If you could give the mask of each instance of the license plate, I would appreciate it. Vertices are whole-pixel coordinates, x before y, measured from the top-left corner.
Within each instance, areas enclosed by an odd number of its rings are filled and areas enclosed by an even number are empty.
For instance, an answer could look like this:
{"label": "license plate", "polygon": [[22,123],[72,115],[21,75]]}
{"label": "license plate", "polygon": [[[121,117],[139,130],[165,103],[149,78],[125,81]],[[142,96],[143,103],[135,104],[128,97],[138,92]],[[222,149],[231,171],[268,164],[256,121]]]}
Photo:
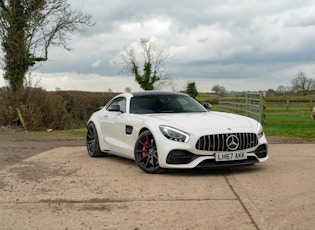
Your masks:
{"label": "license plate", "polygon": [[224,152],[216,153],[215,156],[215,160],[218,161],[229,161],[240,160],[247,159],[247,155],[246,152],[242,151],[244,152]]}

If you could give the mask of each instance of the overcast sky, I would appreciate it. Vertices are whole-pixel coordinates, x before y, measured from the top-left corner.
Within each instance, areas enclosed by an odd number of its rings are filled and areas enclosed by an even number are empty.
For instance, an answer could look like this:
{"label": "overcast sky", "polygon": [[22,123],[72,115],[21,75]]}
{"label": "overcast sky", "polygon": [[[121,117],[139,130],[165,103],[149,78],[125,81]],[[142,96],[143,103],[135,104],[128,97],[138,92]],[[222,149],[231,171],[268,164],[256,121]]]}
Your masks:
{"label": "overcast sky", "polygon": [[[174,71],[174,89],[183,90],[189,81],[195,81],[198,91],[204,92],[209,91],[216,84],[223,86],[228,90],[246,91],[276,89],[280,85],[289,86],[292,78],[301,70],[310,78],[315,78],[315,0],[298,1],[294,0],[229,0],[132,0],[128,1],[122,0],[109,1],[89,0],[70,0],[73,8],[82,7],[83,12],[91,14],[96,25],[90,28],[83,34],[74,34],[69,44],[73,50],[69,52],[59,48],[51,47],[49,60],[36,70],[36,79],[44,89],[51,90],[58,88],[62,90],[112,91],[124,91],[126,87],[130,87],[134,91],[140,89],[133,77],[120,74],[121,67],[114,62],[124,48],[138,42],[142,38],[154,39],[158,44],[169,52],[171,58],[165,64]],[[0,87],[5,84],[1,77]]]}

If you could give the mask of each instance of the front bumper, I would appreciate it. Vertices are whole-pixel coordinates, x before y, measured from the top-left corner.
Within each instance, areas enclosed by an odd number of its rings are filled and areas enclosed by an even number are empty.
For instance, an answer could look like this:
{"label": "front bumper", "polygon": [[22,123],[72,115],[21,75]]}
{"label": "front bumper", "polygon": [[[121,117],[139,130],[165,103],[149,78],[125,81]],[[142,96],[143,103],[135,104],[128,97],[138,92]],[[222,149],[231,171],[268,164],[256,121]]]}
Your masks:
{"label": "front bumper", "polygon": [[253,149],[246,151],[247,155],[247,159],[240,160],[226,161],[215,161],[215,153],[213,152],[208,155],[198,155],[186,150],[172,150],[168,153],[166,158],[165,163],[162,167],[169,168],[205,168],[222,167],[227,166],[246,165],[251,164],[260,163],[268,159],[268,149],[267,143],[262,144]]}
{"label": "front bumper", "polygon": [[[228,150],[225,144],[221,145],[227,141],[223,140],[229,136],[216,135],[223,138],[220,139],[206,136],[206,138],[201,135],[191,135],[191,139],[186,143],[173,141],[166,139],[163,135],[158,133],[155,137],[157,141],[157,147],[159,162],[161,168],[178,169],[206,168],[223,166],[242,165],[260,163],[266,161],[268,158],[268,144],[265,135],[255,139],[253,135],[243,135],[244,131],[240,134],[242,135],[234,134],[240,141],[239,148],[235,148],[235,152],[243,151],[246,152],[247,158],[243,160],[223,161],[216,161],[215,157],[216,153],[233,152],[232,150]],[[207,140],[201,142],[199,140]]]}
{"label": "front bumper", "polygon": [[[268,156],[267,144],[263,144],[258,147],[254,152],[251,152],[247,153],[247,159],[242,160],[226,161],[215,161],[215,157],[213,156],[210,158],[202,160],[199,164],[194,167],[199,168],[205,168],[220,167],[225,166],[242,165],[259,163],[265,160],[267,160]],[[176,164],[174,165],[183,164],[188,164],[202,156],[199,156],[186,151],[178,151],[174,150],[176,151],[172,151],[168,154],[167,161],[166,159],[167,164]]]}

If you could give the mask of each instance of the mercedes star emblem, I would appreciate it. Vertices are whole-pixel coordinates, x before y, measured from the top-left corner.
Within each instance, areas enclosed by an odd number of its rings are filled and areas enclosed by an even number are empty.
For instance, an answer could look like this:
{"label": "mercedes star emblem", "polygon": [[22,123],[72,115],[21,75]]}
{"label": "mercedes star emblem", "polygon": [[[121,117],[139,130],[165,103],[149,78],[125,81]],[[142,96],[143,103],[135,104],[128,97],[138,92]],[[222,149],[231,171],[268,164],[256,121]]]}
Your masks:
{"label": "mercedes star emblem", "polygon": [[239,146],[239,138],[235,135],[231,135],[227,138],[226,142],[226,146],[227,144],[228,149],[233,151],[236,150]]}

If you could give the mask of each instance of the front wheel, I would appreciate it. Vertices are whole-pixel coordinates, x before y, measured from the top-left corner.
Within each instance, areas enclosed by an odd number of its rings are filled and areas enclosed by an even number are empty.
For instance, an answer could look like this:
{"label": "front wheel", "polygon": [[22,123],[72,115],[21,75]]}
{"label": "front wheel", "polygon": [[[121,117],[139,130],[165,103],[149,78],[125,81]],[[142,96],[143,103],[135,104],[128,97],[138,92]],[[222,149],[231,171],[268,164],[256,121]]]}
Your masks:
{"label": "front wheel", "polygon": [[154,138],[150,131],[147,130],[140,134],[137,140],[135,147],[134,154],[136,163],[140,169],[147,173],[151,173],[154,174],[162,172],[162,168],[159,165],[158,156],[155,139]]}
{"label": "front wheel", "polygon": [[87,127],[87,131],[86,140],[87,150],[90,157],[96,157],[107,156],[108,154],[101,151],[100,149],[98,136],[95,125],[91,122],[90,122]]}

